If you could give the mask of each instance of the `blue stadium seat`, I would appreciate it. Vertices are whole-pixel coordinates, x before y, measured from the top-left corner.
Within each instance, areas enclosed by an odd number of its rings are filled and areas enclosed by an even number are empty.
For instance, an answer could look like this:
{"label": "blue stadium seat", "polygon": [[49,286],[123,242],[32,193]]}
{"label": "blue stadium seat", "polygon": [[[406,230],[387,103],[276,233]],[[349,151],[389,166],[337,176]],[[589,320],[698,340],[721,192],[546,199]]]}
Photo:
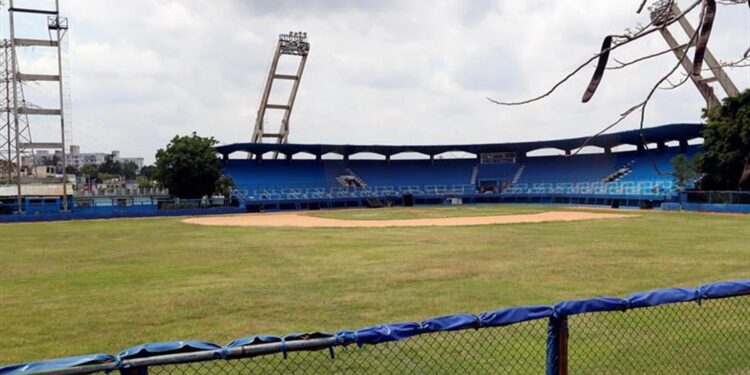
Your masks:
{"label": "blue stadium seat", "polygon": [[[675,194],[672,172],[671,159],[679,153],[679,148],[667,148],[661,152],[654,150],[640,153],[636,151],[568,156],[551,156],[529,157],[518,163],[481,164],[477,159],[399,160],[386,161],[382,160],[292,160],[265,160],[259,164],[252,160],[232,160],[225,166],[224,173],[233,177],[243,200],[293,200],[398,196],[402,194],[427,195],[478,194],[477,187],[484,182],[496,182],[496,186],[512,183],[502,192],[508,194],[543,194],[548,193],[590,195],[650,195],[669,196]],[[700,146],[690,146],[686,153],[692,157],[699,151]],[[359,181],[351,186],[352,177]]]}

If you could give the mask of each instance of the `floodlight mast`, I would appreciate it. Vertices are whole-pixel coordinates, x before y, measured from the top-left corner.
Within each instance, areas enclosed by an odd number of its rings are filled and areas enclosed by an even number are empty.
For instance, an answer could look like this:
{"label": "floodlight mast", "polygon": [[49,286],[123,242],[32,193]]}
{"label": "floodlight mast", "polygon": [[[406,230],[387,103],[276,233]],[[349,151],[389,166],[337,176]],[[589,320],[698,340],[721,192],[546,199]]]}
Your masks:
{"label": "floodlight mast", "polygon": [[[287,143],[290,130],[289,121],[310,48],[306,32],[291,32],[279,35],[277,45],[266,82],[257,114],[251,143],[262,143],[266,140],[272,140],[280,144]],[[293,80],[291,91],[286,104],[268,104],[274,80]],[[277,72],[279,60],[283,55],[300,57],[295,75],[281,74]],[[277,133],[269,132],[265,128],[265,117],[268,109],[283,111],[283,116]],[[261,160],[263,155],[255,155],[256,159]],[[278,158],[278,153],[274,153],[273,159]]]}
{"label": "floodlight mast", "polygon": [[[64,114],[65,102],[63,91],[62,53],[61,46],[68,29],[68,19],[60,16],[59,0],[54,0],[54,9],[45,9],[16,7],[13,0],[8,2],[10,38],[2,43],[5,73],[2,83],[6,86],[3,91],[6,99],[2,110],[8,112],[2,124],[2,132],[6,139],[2,142],[3,156],[7,153],[6,168],[13,169],[14,174],[8,175],[14,180],[17,187],[16,201],[19,212],[23,211],[23,191],[22,186],[24,177],[21,172],[23,165],[23,155],[30,155],[33,160],[33,150],[42,149],[59,151],[62,159],[62,211],[68,211],[66,161],[65,118]],[[57,55],[57,69],[51,74],[28,74],[20,72],[18,61],[18,47],[54,47]],[[59,87],[59,108],[41,108],[26,101],[23,92],[23,83],[28,82],[38,82],[40,81],[57,82]],[[29,14],[34,15],[47,15],[47,27],[50,39],[30,39],[17,37],[16,17]],[[28,116],[39,116],[60,117],[60,136],[44,142],[32,142]]]}
{"label": "floodlight mast", "polygon": [[[685,48],[695,47],[695,42],[693,41],[688,45],[681,46],[667,27],[661,27],[659,30],[662,36],[680,61],[687,74],[706,101],[708,108],[719,106],[720,102],[715,93],[713,87],[709,84],[717,81],[728,96],[734,96],[739,94],[739,91],[712,53],[706,48],[703,60],[708,67],[707,72],[710,72],[710,76],[704,77],[701,72],[693,72],[693,62],[685,53]],[[662,26],[675,18],[682,13],[675,1],[669,0],[660,0],[653,5],[650,9],[650,13],[651,19],[655,26]],[[685,17],[680,17],[677,22],[688,36],[694,35],[696,31],[690,23]]]}

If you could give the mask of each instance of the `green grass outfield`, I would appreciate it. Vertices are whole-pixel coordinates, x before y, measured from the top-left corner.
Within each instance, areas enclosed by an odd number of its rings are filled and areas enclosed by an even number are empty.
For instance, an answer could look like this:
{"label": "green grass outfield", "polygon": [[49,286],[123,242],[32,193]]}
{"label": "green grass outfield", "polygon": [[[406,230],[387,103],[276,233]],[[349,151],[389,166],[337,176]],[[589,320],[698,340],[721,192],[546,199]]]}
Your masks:
{"label": "green grass outfield", "polygon": [[[692,286],[715,281],[750,277],[750,216],[638,211],[627,211],[640,217],[589,221],[432,228],[332,228],[326,229],[219,227],[184,224],[178,219],[133,219],[0,225],[0,364],[4,364],[94,352],[115,353],[128,346],[146,342],[192,339],[223,343],[245,335],[352,329],[379,323],[416,320],[448,314],[483,311],[512,306],[551,303],[561,300],[604,295],[623,295],[636,291],[675,286]],[[530,213],[567,208],[536,206],[486,206],[468,207],[336,211],[315,213],[320,216],[367,219]]]}

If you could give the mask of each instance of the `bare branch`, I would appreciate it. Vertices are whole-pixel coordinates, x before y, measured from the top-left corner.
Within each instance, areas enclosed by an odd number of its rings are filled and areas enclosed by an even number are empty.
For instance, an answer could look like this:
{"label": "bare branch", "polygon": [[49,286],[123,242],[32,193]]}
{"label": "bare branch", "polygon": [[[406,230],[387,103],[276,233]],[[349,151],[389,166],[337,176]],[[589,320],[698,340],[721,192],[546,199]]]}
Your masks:
{"label": "bare branch", "polygon": [[[668,80],[681,65],[683,60],[687,58],[689,48],[685,48],[677,62],[670,71],[657,82],[652,88],[644,100],[630,108],[621,114],[617,120],[587,139],[577,150],[573,155],[578,154],[582,148],[590,144],[596,138],[613,128],[637,110],[640,109],[640,132],[644,147],[648,150],[647,144],[643,130],[645,119],[645,113],[646,107],[655,92],[661,85],[664,81]],[[691,37],[687,45],[692,45],[699,34],[699,30],[696,30]],[[658,166],[654,159],[654,167],[658,174],[663,175],[664,173],[659,170]],[[684,83],[684,81],[676,85],[678,86]],[[705,7],[701,15],[702,19]]]}
{"label": "bare branch", "polygon": [[743,56],[743,57],[735,61],[726,62],[722,62],[719,64],[723,67],[727,67],[748,66],[743,64],[749,62],[750,62],[750,56]]}
{"label": "bare branch", "polygon": [[577,155],[583,148],[587,146],[595,139],[608,131],[617,125],[624,120],[637,109],[643,106],[646,102],[642,102],[630,108],[624,112],[620,114],[619,118],[614,122],[604,128],[584,141],[584,143],[576,149],[576,150],[571,156]]}
{"label": "bare branch", "polygon": [[687,82],[690,77],[689,75],[685,74],[684,73],[684,77],[676,84],[674,84],[668,79],[665,81],[670,85],[666,87],[659,87],[659,89],[664,90],[672,90],[677,88],[681,86],[685,83]]}
{"label": "bare branch", "polygon": [[[725,68],[740,68],[750,66],[750,56],[744,56],[734,61],[721,61],[719,62],[719,66]],[[707,68],[703,68],[702,71],[708,71],[712,69],[709,67]]]}
{"label": "bare branch", "polygon": [[[659,13],[651,16],[651,21],[645,26],[641,26],[637,27],[638,31],[634,33],[630,33],[630,29],[626,29],[626,33],[623,35],[613,35],[613,37],[621,38],[625,40],[628,40],[636,38],[642,33],[653,26],[655,26],[658,21],[662,20],[662,17],[670,13],[671,11],[671,7],[675,2],[677,0],[669,0],[661,9]],[[698,4],[693,4],[688,10],[688,11],[692,9],[692,7]],[[684,14],[688,12],[684,12]]]}
{"label": "bare branch", "polygon": [[[538,96],[526,100],[515,102],[503,102],[488,97],[487,99],[494,104],[512,106],[526,104],[540,100],[549,96],[562,85],[588,65],[593,61],[597,59],[602,55],[651,34],[676,22],[680,19],[684,17],[694,9],[697,5],[701,3],[701,0],[698,0],[694,2],[679,15],[676,16],[658,27],[651,27],[642,31],[631,37],[628,36],[620,37],[625,38],[621,43],[617,43],[610,47],[599,52],[580,65],[562,79],[555,84],[546,92]],[[619,37],[613,35],[611,37]]]}
{"label": "bare branch", "polygon": [[[645,121],[646,108],[650,100],[661,85],[665,81],[676,71],[678,70],[682,63],[682,61],[686,59],[690,48],[686,48],[683,52],[678,61],[667,74],[660,79],[651,89],[640,107],[640,134],[644,148],[648,153],[648,143],[645,137],[645,134],[643,130]],[[696,29],[688,42],[691,46],[697,39],[700,34],[700,30]],[[710,11],[710,5],[705,3],[701,12],[700,19],[704,19],[707,11]],[[660,175],[665,175],[665,173],[661,172],[655,159],[652,159],[653,165],[656,172]]]}
{"label": "bare branch", "polygon": [[648,0],[642,0],[642,1],[639,7],[638,8],[636,13],[640,14],[642,11],[645,5],[647,4]]}
{"label": "bare branch", "polygon": [[608,67],[607,66],[607,70],[618,70],[645,60],[652,58],[657,57],[662,55],[688,46],[688,44],[683,44],[674,48],[670,48],[650,55],[644,56],[634,60],[627,62],[622,62],[616,59],[612,59],[619,64],[618,66]]}

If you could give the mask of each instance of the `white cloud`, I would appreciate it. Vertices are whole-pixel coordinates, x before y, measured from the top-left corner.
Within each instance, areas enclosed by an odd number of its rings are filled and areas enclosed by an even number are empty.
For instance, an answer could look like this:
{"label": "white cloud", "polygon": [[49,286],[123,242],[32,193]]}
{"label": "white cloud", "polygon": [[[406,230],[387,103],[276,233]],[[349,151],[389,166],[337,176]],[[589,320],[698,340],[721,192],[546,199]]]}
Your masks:
{"label": "white cloud", "polygon": [[[598,93],[589,105],[579,101],[592,70],[586,70],[545,101],[522,107],[500,107],[486,102],[485,96],[515,100],[539,93],[597,50],[603,36],[647,20],[645,15],[634,14],[639,1],[509,1],[400,1],[290,0],[220,1],[198,0],[170,1],[62,0],[62,8],[70,20],[72,81],[75,125],[74,140],[85,150],[121,150],[123,154],[144,156],[148,159],[174,135],[196,131],[228,143],[248,140],[277,34],[300,29],[309,32],[312,50],[291,121],[293,143],[472,143],[543,139],[589,135],[615,119],[618,113],[640,100],[651,83],[677,61],[669,54],[624,71],[608,71]],[[747,8],[720,8],[710,47],[721,60],[735,59],[750,43]],[[649,124],[699,121],[702,99],[694,88],[686,85],[676,91],[659,91],[646,117]],[[618,51],[616,57],[629,60],[644,50],[657,51],[666,47],[656,34],[636,47]],[[750,86],[748,69],[729,72],[741,89]],[[624,123],[619,129],[635,128],[635,119]],[[44,69],[45,61],[27,63],[37,69]]]}

